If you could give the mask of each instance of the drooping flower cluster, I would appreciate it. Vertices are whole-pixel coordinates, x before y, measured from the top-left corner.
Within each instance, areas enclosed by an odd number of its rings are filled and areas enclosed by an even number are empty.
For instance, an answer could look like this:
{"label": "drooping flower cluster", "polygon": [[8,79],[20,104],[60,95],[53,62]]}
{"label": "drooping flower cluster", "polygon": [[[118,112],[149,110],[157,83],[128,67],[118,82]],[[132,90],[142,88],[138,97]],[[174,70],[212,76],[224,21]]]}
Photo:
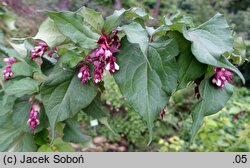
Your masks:
{"label": "drooping flower cluster", "polygon": [[13,63],[17,62],[16,61],[15,58],[11,57],[9,58],[4,58],[3,61],[7,63],[8,63],[8,64],[3,71],[3,77],[5,81],[11,78],[14,74],[11,68]]}
{"label": "drooping flower cluster", "polygon": [[216,85],[220,88],[224,87],[226,81],[227,82],[231,82],[232,80],[232,71],[228,70],[229,69],[215,67],[214,69],[215,73],[212,80],[212,83]]}
{"label": "drooping flower cluster", "polygon": [[30,128],[32,131],[33,133],[36,128],[38,124],[39,125],[40,121],[39,123],[40,108],[40,105],[37,103],[35,103],[35,105],[34,103],[30,109],[30,112],[29,117],[27,123],[29,124]]}
{"label": "drooping flower cluster", "polygon": [[86,63],[90,63],[90,64],[94,65],[94,74],[93,78],[94,84],[96,84],[103,80],[102,79],[102,78],[104,70],[108,70],[112,75],[115,71],[119,70],[119,66],[116,62],[116,58],[113,54],[119,51],[118,48],[121,46],[120,41],[117,34],[119,32],[115,31],[114,31],[108,35],[104,34],[101,36],[97,42],[99,45],[99,47],[93,50],[89,55],[85,57],[84,62],[85,62],[80,68],[79,70],[78,77],[84,85],[91,77],[88,65]]}
{"label": "drooping flower cluster", "polygon": [[81,79],[81,83],[83,84],[87,84],[85,83],[90,79],[91,75],[89,69],[90,68],[86,65],[85,65],[81,67],[78,74],[78,78]]}
{"label": "drooping flower cluster", "polygon": [[57,53],[58,49],[56,47],[52,48],[48,53],[48,56],[52,58],[55,58],[57,61],[59,59],[59,55]]}
{"label": "drooping flower cluster", "polygon": [[33,59],[43,56],[43,55],[48,49],[48,47],[46,43],[44,42],[35,42],[39,44],[33,48],[30,55],[30,59]]}
{"label": "drooping flower cluster", "polygon": [[166,114],[166,109],[164,107],[160,113],[160,116],[162,120]]}

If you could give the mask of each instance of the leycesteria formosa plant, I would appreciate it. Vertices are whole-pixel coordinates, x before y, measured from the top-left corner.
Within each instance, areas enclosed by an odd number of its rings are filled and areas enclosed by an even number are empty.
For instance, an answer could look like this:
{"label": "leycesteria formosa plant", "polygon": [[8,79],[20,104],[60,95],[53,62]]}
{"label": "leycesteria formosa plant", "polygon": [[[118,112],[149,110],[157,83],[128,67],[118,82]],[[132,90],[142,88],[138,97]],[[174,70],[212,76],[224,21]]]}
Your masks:
{"label": "leycesteria formosa plant", "polygon": [[0,93],[0,101],[1,117],[0,122],[1,142],[0,151],[36,151],[41,141],[36,140],[48,136],[48,129],[52,142],[56,136],[56,125],[63,122],[63,140],[67,142],[80,143],[86,141],[90,138],[80,132],[80,124],[76,118],[77,114],[84,112],[96,119],[102,119],[108,116],[99,99],[103,91],[104,75],[105,71],[113,76],[124,98],[136,112],[140,114],[148,127],[151,142],[154,122],[157,118],[161,119],[167,116],[168,101],[175,92],[190,86],[194,88],[194,96],[198,99],[191,111],[193,121],[191,141],[203,123],[203,117],[217,113],[222,109],[233,93],[233,88],[232,84],[234,76],[238,75],[244,84],[244,78],[237,68],[239,61],[233,58],[234,52],[241,53],[235,44],[234,40],[237,36],[233,34],[223,15],[219,13],[206,22],[198,26],[194,25],[191,18],[180,13],[169,18],[164,16],[154,28],[146,26],[153,18],[146,13],[144,9],[136,8],[116,10],[113,14],[104,19],[100,13],[85,7],[75,12],[65,11],[61,12],[49,11],[43,11],[48,17],[41,25],[38,32],[34,37],[11,41],[12,52],[4,51],[2,74],[2,89]]}

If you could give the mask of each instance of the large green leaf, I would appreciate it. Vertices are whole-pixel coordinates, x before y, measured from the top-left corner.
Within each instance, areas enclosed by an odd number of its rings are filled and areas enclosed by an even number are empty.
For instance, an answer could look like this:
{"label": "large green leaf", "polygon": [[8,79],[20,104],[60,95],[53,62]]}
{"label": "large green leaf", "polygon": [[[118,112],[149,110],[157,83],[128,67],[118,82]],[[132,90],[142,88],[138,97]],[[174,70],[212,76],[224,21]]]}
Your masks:
{"label": "large green leaf", "polygon": [[47,18],[41,25],[38,31],[38,32],[34,38],[35,39],[39,39],[47,43],[47,45],[51,47],[55,47],[63,43],[66,39],[66,37],[61,33],[60,33],[53,20],[49,18]]}
{"label": "large green leaf", "polygon": [[183,29],[184,37],[188,40],[192,42],[192,47],[191,45],[192,52],[198,61],[202,63],[207,64],[218,67],[224,67],[229,69],[237,73],[244,83],[245,81],[243,76],[240,71],[227,60],[223,55],[226,51],[227,52],[231,53],[233,50],[233,40],[231,31],[223,15],[218,13],[212,18],[208,21],[199,26],[198,27],[189,29],[190,30]]}
{"label": "large green leaf", "polygon": [[6,85],[5,88],[5,93],[8,95],[13,95],[17,97],[21,97],[25,95],[31,95],[39,91],[39,86],[38,82],[32,79],[27,77],[22,79],[12,80],[11,83]]}
{"label": "large green leaf", "polygon": [[85,49],[92,49],[96,48],[97,44],[96,42],[98,39],[100,35],[96,33],[93,32],[88,25],[83,24],[84,22],[84,18],[80,15],[76,13],[72,12],[58,12],[46,11],[46,13],[55,23],[60,32],[68,38],[77,45]]}
{"label": "large green leaf", "polygon": [[0,147],[0,151],[5,152],[3,151],[14,152],[32,152],[36,151],[36,147],[32,134],[23,132],[21,129],[11,128],[1,128],[0,126]]}
{"label": "large green leaf", "polygon": [[100,34],[101,34],[103,28],[104,22],[104,20],[101,13],[89,8],[83,7],[81,8],[76,12],[79,14],[83,16],[84,18],[84,22],[91,26],[91,29]]}
{"label": "large green leaf", "polygon": [[97,96],[91,103],[88,107],[84,108],[83,111],[90,116],[91,116],[96,119],[104,118],[108,116],[108,112],[106,108],[105,107],[104,108],[102,104],[99,96]]}
{"label": "large green leaf", "polygon": [[127,37],[127,40],[131,43],[137,44],[141,47],[140,48],[145,56],[146,58],[147,54],[147,53],[149,41],[147,30],[143,28],[142,27],[139,23],[132,22],[131,24],[125,25],[121,27],[121,31],[122,29],[125,33]]}
{"label": "large green leaf", "polygon": [[[162,110],[177,84],[178,72],[175,56],[179,54],[177,42],[173,39],[164,40],[150,44],[147,54],[147,59],[145,57],[138,44],[129,43],[127,39],[123,39],[122,42],[121,52],[117,54],[118,63],[120,66],[120,70],[113,75],[123,95],[129,103],[135,110],[135,111],[139,112],[146,122],[147,122],[150,133],[152,135],[153,122],[158,116],[160,111]],[[148,66],[147,60],[148,60],[151,65],[151,67]]]}
{"label": "large green leaf", "polygon": [[78,112],[82,109],[88,106],[96,96],[97,92],[96,88],[91,84],[87,84],[83,86],[73,71],[64,70],[57,65],[56,65],[50,75],[43,84],[41,88],[41,92],[43,103],[45,107],[46,113],[48,117],[52,131],[53,139],[55,134],[55,123],[58,121],[62,121],[72,117]]}
{"label": "large green leaf", "polygon": [[168,33],[168,36],[172,38],[175,38],[178,42],[180,50],[180,54],[177,61],[178,62],[179,72],[178,81],[178,85],[177,90],[180,89],[186,88],[187,84],[192,81],[202,76],[205,72],[207,68],[207,65],[201,63],[197,61],[197,60],[193,55],[191,51],[191,42],[187,41],[183,36],[182,34],[176,31],[170,33]]}
{"label": "large green leaf", "polygon": [[81,132],[80,123],[73,119],[68,119],[66,120],[65,121],[65,126],[63,130],[64,135],[63,135],[62,139],[66,142],[77,143],[81,143],[90,141],[91,138],[89,136],[85,135],[82,133]]}
{"label": "large green leaf", "polygon": [[225,83],[225,87],[221,88],[219,88],[211,82],[211,78],[208,77],[200,83],[199,89],[201,96],[201,100],[195,104],[191,111],[192,111],[193,124],[192,127],[192,134],[191,141],[193,140],[196,134],[203,123],[203,118],[206,116],[214,114],[222,109],[233,93],[233,87],[230,83]]}

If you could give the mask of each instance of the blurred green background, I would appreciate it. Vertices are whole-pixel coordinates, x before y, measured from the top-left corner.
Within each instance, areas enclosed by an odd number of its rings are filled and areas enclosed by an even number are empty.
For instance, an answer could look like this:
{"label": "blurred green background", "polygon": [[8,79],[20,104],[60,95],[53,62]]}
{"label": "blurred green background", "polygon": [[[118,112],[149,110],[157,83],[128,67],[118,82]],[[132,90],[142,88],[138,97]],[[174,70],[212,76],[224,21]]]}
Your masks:
{"label": "blurred green background", "polygon": [[[246,61],[246,63],[239,67],[246,79],[246,85],[243,86],[236,77],[234,82],[238,87],[224,109],[217,114],[205,118],[205,123],[200,130],[194,142],[189,143],[191,126],[192,120],[190,114],[190,109],[195,101],[192,85],[187,90],[177,92],[170,101],[166,115],[162,121],[159,117],[155,124],[153,140],[151,145],[147,147],[148,137],[148,132],[145,124],[140,117],[124,100],[116,84],[111,76],[105,74],[105,86],[106,90],[102,96],[103,104],[109,109],[110,115],[109,124],[115,133],[101,123],[96,126],[91,126],[90,122],[96,120],[84,114],[79,114],[79,118],[82,122],[82,131],[93,137],[92,142],[87,144],[72,144],[67,147],[69,151],[75,150],[76,151],[160,151],[164,152],[169,151],[250,151],[250,63]],[[3,0],[3,5],[7,8],[9,15],[8,24],[1,23],[1,10],[0,13],[0,32],[1,42],[5,39],[12,37],[22,37],[35,35],[39,26],[45,17],[45,16],[38,11],[43,9],[58,10],[70,10],[74,11],[84,5],[99,11],[105,16],[111,14],[114,9],[128,8],[134,6],[143,7],[155,18],[160,19],[163,15],[170,16],[180,11],[193,17],[196,26],[206,21],[218,12],[223,13],[226,17],[232,29],[240,35],[244,39],[247,46],[247,60],[250,56],[250,0],[150,0],[45,0],[41,1],[33,0]],[[16,24],[13,25],[12,19],[16,20]],[[153,21],[150,25],[156,25]]]}

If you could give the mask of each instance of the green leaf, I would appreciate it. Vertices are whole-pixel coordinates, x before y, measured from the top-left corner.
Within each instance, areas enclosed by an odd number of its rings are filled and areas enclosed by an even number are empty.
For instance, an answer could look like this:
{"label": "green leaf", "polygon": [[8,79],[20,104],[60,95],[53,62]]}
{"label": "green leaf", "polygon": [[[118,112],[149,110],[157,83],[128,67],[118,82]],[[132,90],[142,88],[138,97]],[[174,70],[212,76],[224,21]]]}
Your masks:
{"label": "green leaf", "polygon": [[19,76],[32,76],[33,74],[33,68],[31,66],[24,62],[16,62],[18,63],[14,63],[11,68],[14,74],[14,77]]}
{"label": "green leaf", "polygon": [[0,95],[0,116],[6,115],[7,113],[11,113],[14,105],[15,103],[16,97],[12,96],[4,95]]}
{"label": "green leaf", "polygon": [[91,103],[90,105],[83,109],[84,112],[89,115],[96,119],[98,119],[103,118],[108,116],[108,112],[106,108],[104,108],[102,104],[99,96],[97,96]]}
{"label": "green leaf", "polygon": [[[24,43],[16,43],[9,41],[8,41],[11,46],[12,47],[16,50],[15,51],[19,53],[21,55],[15,58],[22,60],[23,60],[23,58],[27,56],[27,50]],[[11,56],[9,57],[13,57],[15,56]]]}
{"label": "green leaf", "polygon": [[41,25],[39,29],[37,34],[36,35],[33,39],[39,39],[45,42],[46,42],[47,45],[52,48],[57,46],[63,43],[66,39],[66,37],[61,33],[59,31],[54,22],[54,21],[49,18],[47,18]]}
{"label": "green leaf", "polygon": [[11,83],[5,86],[5,93],[8,95],[13,95],[17,97],[21,97],[25,95],[31,95],[39,91],[39,86],[38,82],[32,79],[27,77],[28,78],[19,79],[15,80],[13,79]]}
{"label": "green leaf", "polygon": [[230,54],[231,53],[226,53],[225,55],[227,58],[232,60],[233,62],[234,63],[240,65],[244,63],[246,58],[246,45],[243,40],[243,38],[239,36],[235,36],[234,39],[233,47],[234,51]]}
{"label": "green leaf", "polygon": [[64,142],[61,138],[57,138],[52,145],[45,144],[41,146],[38,150],[38,152],[73,152],[74,150],[70,143],[68,143]]}
{"label": "green leaf", "polygon": [[8,56],[9,57],[13,57],[19,60],[24,60],[22,56],[15,50],[13,48],[15,47],[11,48],[8,48],[1,45],[0,46],[0,53],[4,53],[3,54]]}
{"label": "green leaf", "polygon": [[18,129],[18,128],[25,132],[27,132],[31,133],[30,129],[27,123],[28,117],[29,117],[29,113],[31,106],[30,102],[29,104],[27,99],[26,101],[21,100],[17,100],[13,108],[13,113],[11,118],[12,124],[13,127]]}
{"label": "green leaf", "polygon": [[55,135],[55,123],[58,121],[62,121],[67,119],[73,116],[77,113],[82,109],[88,106],[96,96],[97,92],[96,88],[90,83],[83,86],[77,77],[74,71],[69,71],[61,69],[57,64],[54,68],[49,77],[45,81],[41,87],[41,93],[43,102],[50,124],[52,132],[52,140]]}
{"label": "green leaf", "polygon": [[96,48],[97,44],[96,42],[98,39],[100,35],[96,33],[93,32],[90,28],[90,27],[84,24],[84,19],[81,15],[71,12],[58,12],[46,11],[45,13],[54,21],[56,25],[60,32],[77,45],[85,49],[92,49]]}
{"label": "green leaf", "polygon": [[32,152],[36,151],[36,147],[32,134],[26,133],[21,130],[22,129],[10,128],[1,128],[0,126],[0,136],[1,134],[0,141],[0,151],[3,152]]}
{"label": "green leaf", "polygon": [[64,139],[62,140],[66,142],[77,143],[81,143],[90,141],[91,138],[88,136],[81,133],[81,129],[80,125],[76,120],[72,119],[68,119],[64,121],[66,125],[65,126],[63,130],[64,135],[63,135],[62,139]]}
{"label": "green leaf", "polygon": [[61,138],[56,138],[58,139],[54,139],[56,140],[54,141],[52,146],[55,148],[55,151],[60,152],[73,152],[74,150],[71,144],[63,141]]}
{"label": "green leaf", "polygon": [[104,20],[100,12],[96,12],[95,10],[89,8],[84,7],[80,8],[77,12],[79,14],[83,16],[84,18],[84,23],[86,23],[91,26],[92,30],[93,30],[98,33],[101,34],[102,32],[103,27],[104,23]]}
{"label": "green leaf", "polygon": [[80,56],[76,53],[72,51],[68,50],[68,51],[61,56],[60,55],[59,63],[61,66],[65,66],[71,68],[76,67],[76,66],[79,62],[83,60],[83,57]]}
{"label": "green leaf", "polygon": [[183,15],[179,10],[177,13],[169,18],[165,17],[164,20],[165,25],[166,25],[173,31],[177,31],[182,32],[183,25],[184,26],[189,27],[193,27],[193,22],[192,17]]}
{"label": "green leaf", "polygon": [[178,85],[177,90],[185,88],[189,82],[193,81],[198,78],[202,76],[205,72],[207,68],[207,65],[201,63],[197,61],[197,60],[193,55],[191,51],[191,43],[184,38],[182,34],[176,31],[175,31],[168,33],[168,35],[170,38],[174,38],[177,40],[180,47],[180,54],[177,61],[178,63],[179,70],[178,81],[179,82]]}
{"label": "green leaf", "polygon": [[203,118],[206,116],[214,114],[221,110],[229,99],[233,93],[233,87],[230,83],[225,83],[225,87],[221,88],[219,88],[211,83],[211,78],[208,77],[202,81],[199,87],[199,89],[201,96],[201,100],[193,106],[192,111],[191,109],[193,122],[192,129],[192,134],[191,141],[193,140],[196,134],[203,123]]}
{"label": "green leaf", "polygon": [[121,22],[126,11],[125,9],[120,9],[122,10],[115,10],[113,14],[107,17],[105,21],[104,26],[105,33],[109,33],[111,32],[113,28],[117,27]]}
{"label": "green leaf", "polygon": [[[120,70],[113,75],[123,95],[131,106],[135,109],[135,111],[139,112],[146,122],[147,122],[150,133],[150,140],[151,142],[152,135],[153,121],[158,117],[160,112],[166,104],[167,101],[177,85],[178,72],[177,65],[175,58],[179,53],[178,48],[177,42],[173,39],[158,41],[154,42],[149,45],[147,54],[147,59],[145,58],[138,44],[133,44],[129,43],[126,39],[123,39],[120,50],[122,51],[117,54],[118,63],[120,66]],[[151,65],[151,69],[148,65],[147,60],[148,60]]]}
{"label": "green leaf", "polygon": [[45,144],[41,146],[40,146],[37,151],[38,152],[54,152],[49,145]]}
{"label": "green leaf", "polygon": [[193,55],[190,50],[190,48],[188,48],[182,52],[178,59],[179,73],[179,80],[178,89],[182,89],[186,88],[187,84],[190,82],[195,80],[200,77],[206,72],[207,66],[207,65],[201,63],[197,61],[197,60]]}
{"label": "green leaf", "polygon": [[227,52],[231,53],[233,50],[233,40],[231,31],[226,21],[226,20],[222,14],[218,13],[212,18],[208,21],[199,26],[198,27],[189,29],[190,30],[183,29],[184,37],[188,40],[192,42],[192,47],[191,45],[192,52],[198,61],[202,63],[218,67],[222,67],[227,68],[235,72],[242,79],[243,83],[245,82],[244,78],[240,71],[227,60],[223,55],[226,51]]}
{"label": "green leaf", "polygon": [[122,30],[124,31],[127,37],[127,40],[131,43],[137,44],[139,45],[141,50],[145,56],[145,57],[147,56],[147,52],[149,41],[147,30],[143,28],[142,27],[139,23],[132,22],[131,24],[122,26],[121,29]]}
{"label": "green leaf", "polygon": [[135,8],[135,7],[127,10],[123,9],[119,10],[115,10],[113,14],[107,17],[105,21],[104,26],[105,33],[109,33],[111,32],[113,28],[115,28],[120,25],[120,24],[124,18],[128,19],[132,19],[134,20],[138,18],[142,19],[146,19],[151,18],[145,11],[144,9],[140,8]]}

